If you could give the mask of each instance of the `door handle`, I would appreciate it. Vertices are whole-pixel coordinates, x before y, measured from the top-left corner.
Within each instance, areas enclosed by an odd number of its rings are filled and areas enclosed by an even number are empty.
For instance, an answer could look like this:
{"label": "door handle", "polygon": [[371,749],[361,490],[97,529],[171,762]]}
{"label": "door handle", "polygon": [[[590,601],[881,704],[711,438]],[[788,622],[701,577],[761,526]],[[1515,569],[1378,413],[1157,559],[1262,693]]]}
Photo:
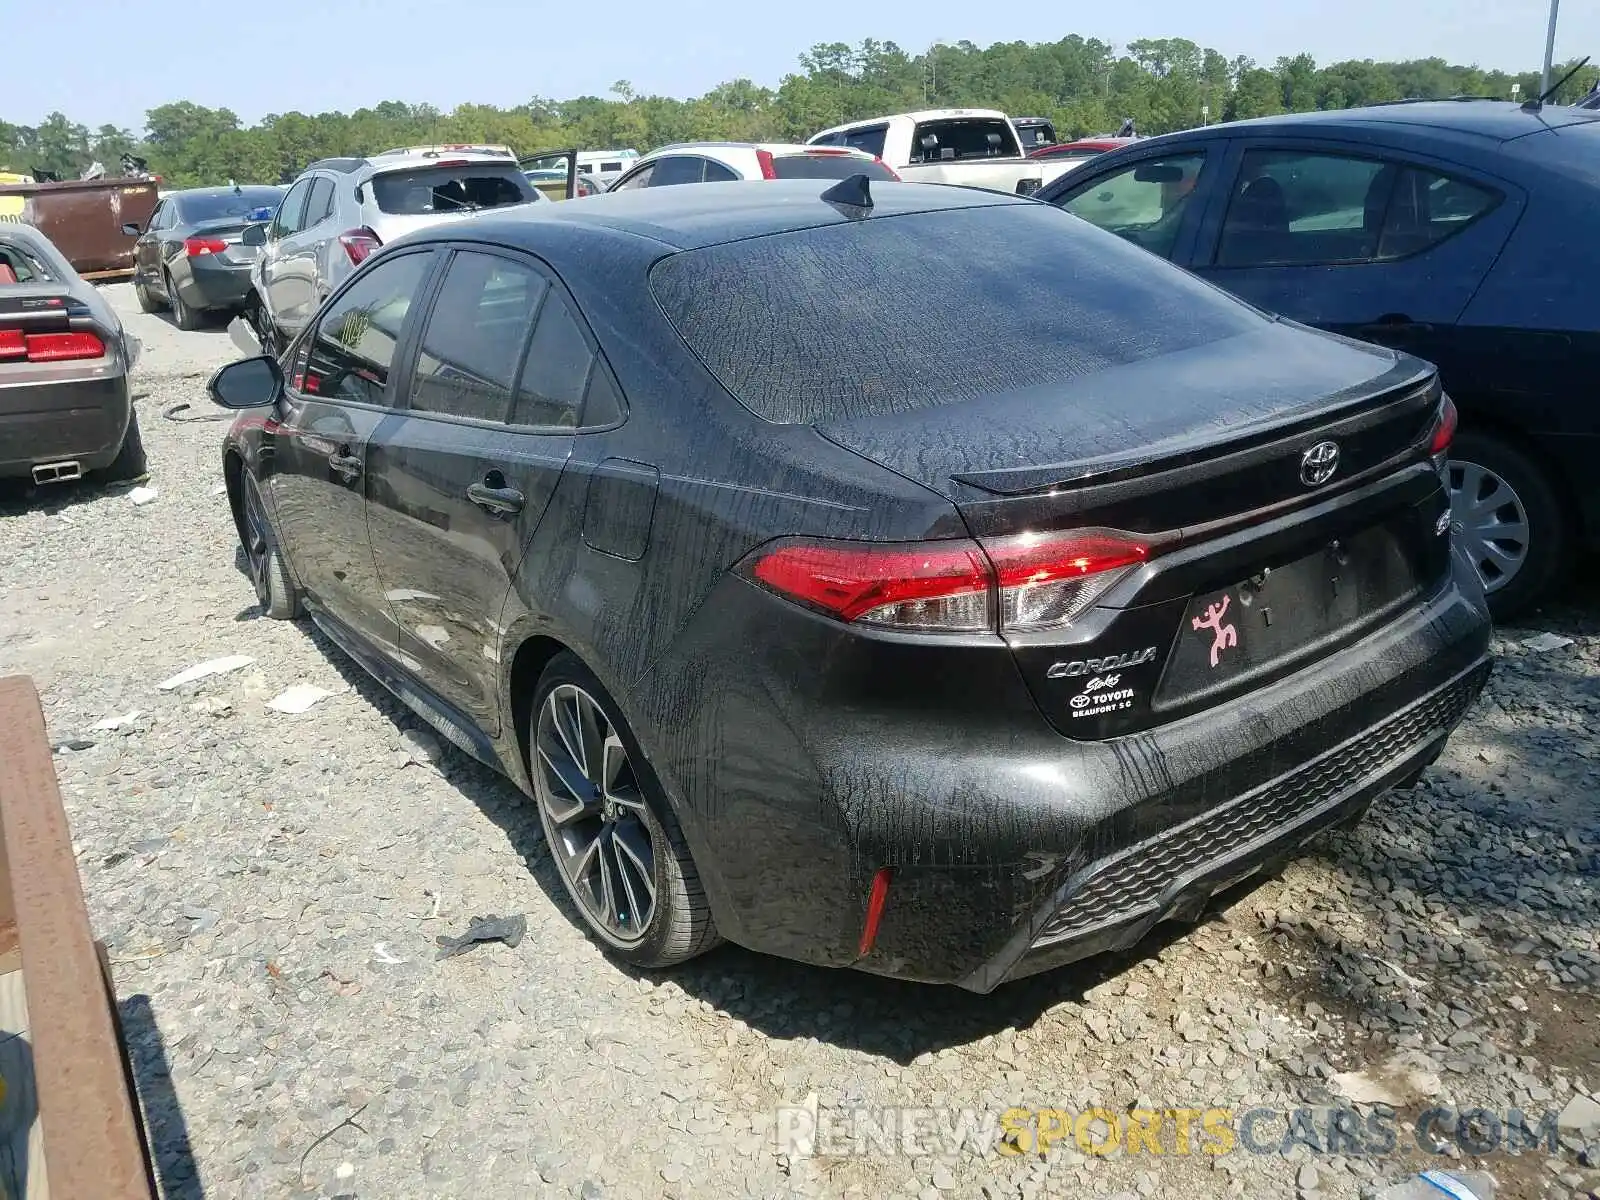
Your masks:
{"label": "door handle", "polygon": [[360,474],[364,468],[360,457],[348,453],[348,448],[341,448],[341,451],[330,456],[328,460],[329,466],[336,471],[348,477],[352,478]]}
{"label": "door handle", "polygon": [[491,472],[484,482],[471,484],[466,491],[467,497],[472,503],[494,516],[507,516],[520,512],[524,504],[524,495],[519,491],[506,485],[499,472]]}

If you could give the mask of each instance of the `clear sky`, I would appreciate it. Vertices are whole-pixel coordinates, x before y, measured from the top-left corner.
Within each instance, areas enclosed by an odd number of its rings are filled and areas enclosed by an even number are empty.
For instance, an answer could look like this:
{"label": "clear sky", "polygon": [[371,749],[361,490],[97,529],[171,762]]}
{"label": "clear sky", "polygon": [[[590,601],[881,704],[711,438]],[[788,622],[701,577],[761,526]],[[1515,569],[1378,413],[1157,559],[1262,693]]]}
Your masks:
{"label": "clear sky", "polygon": [[[934,41],[1054,41],[1073,32],[1120,46],[1143,37],[1185,37],[1232,57],[1242,53],[1268,65],[1278,56],[1308,50],[1321,64],[1347,58],[1401,59],[1433,56],[1492,68],[1536,70],[1542,61],[1549,0],[1221,0],[1132,0],[1076,5],[958,0],[808,0],[763,5],[696,0],[614,0],[600,4],[494,0],[269,0],[263,3],[128,4],[106,0],[51,4],[30,0],[0,0],[0,27],[28,29],[31,50],[8,54],[0,79],[0,119],[32,124],[54,109],[92,127],[107,123],[139,129],[147,108],[178,99],[231,109],[249,124],[272,112],[350,110],[389,99],[451,107],[463,102],[517,105],[536,95],[557,99],[606,94],[613,81],[626,78],[639,93],[691,96],[741,75],[771,87],[797,66],[797,56],[814,43],[876,38],[918,53]],[[1600,53],[1600,6],[1568,2],[1561,12],[1555,60]]]}

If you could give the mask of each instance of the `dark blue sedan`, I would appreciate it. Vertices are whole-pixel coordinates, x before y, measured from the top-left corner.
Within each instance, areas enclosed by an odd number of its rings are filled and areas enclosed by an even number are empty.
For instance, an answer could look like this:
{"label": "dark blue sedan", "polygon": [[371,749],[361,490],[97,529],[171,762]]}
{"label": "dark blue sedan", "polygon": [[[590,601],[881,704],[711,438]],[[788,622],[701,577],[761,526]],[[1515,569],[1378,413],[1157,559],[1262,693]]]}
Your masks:
{"label": "dark blue sedan", "polygon": [[1201,275],[1262,308],[1302,322],[1410,352],[1435,362],[1462,418],[1450,461],[1456,541],[1478,565],[1497,617],[1512,617],[1547,596],[1579,546],[1600,541],[1600,411],[1590,398],[1600,371],[1600,242],[1592,232],[1600,189],[1600,111],[1485,101],[1440,101],[1299,114],[1206,127],[1143,140],[1061,177],[1038,194],[1044,199]]}

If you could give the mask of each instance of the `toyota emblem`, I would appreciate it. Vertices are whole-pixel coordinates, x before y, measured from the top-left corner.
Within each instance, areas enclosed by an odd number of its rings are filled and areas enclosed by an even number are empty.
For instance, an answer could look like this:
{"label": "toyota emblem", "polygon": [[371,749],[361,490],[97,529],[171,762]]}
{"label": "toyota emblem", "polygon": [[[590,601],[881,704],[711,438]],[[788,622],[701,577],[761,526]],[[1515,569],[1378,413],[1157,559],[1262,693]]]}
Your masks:
{"label": "toyota emblem", "polygon": [[1341,450],[1336,442],[1329,440],[1314,444],[1303,453],[1300,466],[1300,479],[1306,487],[1318,487],[1328,482],[1337,471]]}

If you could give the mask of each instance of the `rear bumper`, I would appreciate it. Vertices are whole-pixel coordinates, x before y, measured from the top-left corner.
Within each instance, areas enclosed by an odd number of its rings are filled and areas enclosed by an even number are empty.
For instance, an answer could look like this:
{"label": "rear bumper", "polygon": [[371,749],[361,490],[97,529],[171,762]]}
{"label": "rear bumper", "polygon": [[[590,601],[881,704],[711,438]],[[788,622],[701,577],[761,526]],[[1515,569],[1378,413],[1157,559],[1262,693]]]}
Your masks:
{"label": "rear bumper", "polygon": [[224,263],[211,256],[198,256],[189,260],[189,270],[187,278],[175,280],[175,285],[185,304],[197,310],[221,309],[242,307],[250,288],[251,268],[250,263],[234,264]]}
{"label": "rear bumper", "polygon": [[29,476],[36,465],[68,461],[77,461],[84,472],[104,469],[115,460],[126,435],[131,409],[127,376],[119,375],[102,378],[0,386],[0,478]]}
{"label": "rear bumper", "polygon": [[999,983],[1031,975],[1097,954],[1132,947],[1164,919],[1197,919],[1212,896],[1249,877],[1269,873],[1295,855],[1308,839],[1325,829],[1360,818],[1377,794],[1412,779],[1440,755],[1448,736],[1482,690],[1492,668],[1486,659],[1381,723],[1260,788],[1187,823],[1090,865],[1064,884],[999,956],[960,982],[967,988],[986,993]]}
{"label": "rear bumper", "polygon": [[[806,961],[986,992],[1006,981],[1135,942],[1166,916],[1191,914],[1213,892],[1293,851],[1317,831],[1358,813],[1380,792],[1414,774],[1438,753],[1488,679],[1490,622],[1476,573],[1452,554],[1452,574],[1437,591],[1359,641],[1276,683],[1148,731],[1097,742],[1066,739],[1044,722],[1005,648],[911,653],[891,639],[838,641],[836,627],[749,587],[709,609],[684,647],[686,661],[658,667],[704,683],[701,697],[673,691],[671,711],[642,714],[662,747],[647,750],[683,821],[721,930],[748,948]],[[873,876],[885,866],[892,871],[886,906],[870,953],[858,953]],[[681,714],[696,711],[717,727],[718,746],[697,745]],[[892,686],[898,709],[882,704]]]}

